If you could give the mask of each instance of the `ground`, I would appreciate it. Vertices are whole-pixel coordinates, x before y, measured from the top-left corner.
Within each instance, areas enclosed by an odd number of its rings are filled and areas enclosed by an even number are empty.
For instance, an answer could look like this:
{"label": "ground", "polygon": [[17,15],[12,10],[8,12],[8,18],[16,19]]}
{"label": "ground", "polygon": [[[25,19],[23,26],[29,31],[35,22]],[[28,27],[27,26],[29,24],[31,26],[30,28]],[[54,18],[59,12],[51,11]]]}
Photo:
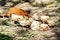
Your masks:
{"label": "ground", "polygon": [[[0,15],[2,15],[2,16],[0,16],[0,34],[1,36],[0,36],[0,40],[60,40],[60,3],[59,3],[60,1],[59,0],[57,2],[54,1],[54,3],[51,4],[39,4],[37,5],[36,3],[34,6],[30,1],[26,1],[24,2],[24,1],[6,1],[6,4],[4,4],[5,3],[5,1],[0,1],[1,4],[0,4],[0,10],[2,10],[2,12],[0,12]],[[46,31],[41,31],[39,30],[39,31],[35,31],[31,29],[32,28],[22,27],[22,26],[19,26],[19,24],[14,24],[13,21],[11,22],[9,18],[4,17],[4,14],[8,11],[9,8],[11,8],[12,6],[14,6],[22,9],[28,12],[32,17],[34,13],[40,14],[38,16],[41,16],[41,15],[48,15],[50,18],[55,21],[56,25],[50,29]],[[3,2],[1,3],[1,2]],[[3,3],[3,4],[2,3]]]}

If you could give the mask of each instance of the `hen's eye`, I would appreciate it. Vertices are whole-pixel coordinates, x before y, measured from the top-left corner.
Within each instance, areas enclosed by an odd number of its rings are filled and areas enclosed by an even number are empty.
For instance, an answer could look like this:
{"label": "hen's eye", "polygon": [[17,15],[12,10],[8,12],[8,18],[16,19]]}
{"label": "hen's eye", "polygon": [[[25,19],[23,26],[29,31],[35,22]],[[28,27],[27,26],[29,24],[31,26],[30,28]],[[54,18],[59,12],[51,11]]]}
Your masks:
{"label": "hen's eye", "polygon": [[27,14],[26,16],[28,16]]}
{"label": "hen's eye", "polygon": [[7,16],[3,16],[8,18],[10,17]]}

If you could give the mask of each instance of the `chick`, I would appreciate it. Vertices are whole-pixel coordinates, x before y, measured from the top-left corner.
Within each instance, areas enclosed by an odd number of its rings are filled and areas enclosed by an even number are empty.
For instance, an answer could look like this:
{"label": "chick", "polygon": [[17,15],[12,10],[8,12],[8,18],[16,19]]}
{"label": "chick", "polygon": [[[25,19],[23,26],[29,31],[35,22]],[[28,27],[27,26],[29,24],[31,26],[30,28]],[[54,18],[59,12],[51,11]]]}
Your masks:
{"label": "chick", "polygon": [[49,28],[48,24],[41,24],[40,26],[40,30],[43,31],[45,31],[49,29]]}
{"label": "chick", "polygon": [[45,21],[49,20],[49,16],[41,16],[40,18],[41,20],[47,22]]}
{"label": "chick", "polygon": [[49,26],[54,26],[55,24],[56,23],[52,20],[48,20],[47,22]]}
{"label": "chick", "polygon": [[35,21],[33,21],[31,25],[31,29],[34,30],[39,30],[39,28],[41,24],[41,22]]}
{"label": "chick", "polygon": [[29,20],[31,23],[35,20],[31,17],[30,16]]}
{"label": "chick", "polygon": [[31,24],[29,20],[23,19],[25,20],[19,20],[20,25],[23,26],[29,26]]}
{"label": "chick", "polygon": [[36,13],[34,14],[33,14],[32,18],[35,20],[39,20],[39,17],[37,13]]}
{"label": "chick", "polygon": [[12,20],[16,21],[24,19],[24,17],[23,16],[19,16],[14,14],[12,14],[11,17]]}

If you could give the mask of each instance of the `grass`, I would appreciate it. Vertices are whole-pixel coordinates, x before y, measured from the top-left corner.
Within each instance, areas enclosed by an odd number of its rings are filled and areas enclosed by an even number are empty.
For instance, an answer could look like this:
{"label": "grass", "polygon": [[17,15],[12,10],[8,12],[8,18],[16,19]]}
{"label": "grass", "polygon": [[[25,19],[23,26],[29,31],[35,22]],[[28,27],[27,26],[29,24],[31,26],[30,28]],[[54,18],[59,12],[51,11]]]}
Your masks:
{"label": "grass", "polygon": [[0,40],[13,40],[10,36],[6,35],[0,33]]}
{"label": "grass", "polygon": [[11,31],[8,29],[7,30],[8,26],[0,26],[0,33],[3,34],[11,36],[13,36],[15,33]]}
{"label": "grass", "polygon": [[34,37],[34,32],[31,31],[23,28],[21,32],[20,33],[20,38],[19,36],[18,40],[28,40],[30,38]]}
{"label": "grass", "polygon": [[17,40],[27,40],[27,38],[25,37],[19,37],[19,39]]}
{"label": "grass", "polygon": [[55,0],[57,1],[56,6],[60,7],[60,0]]}
{"label": "grass", "polygon": [[2,21],[2,25],[10,26],[9,25],[11,24],[8,24],[8,19],[6,19]]}
{"label": "grass", "polygon": [[47,35],[42,35],[46,38],[49,38],[49,36]]}

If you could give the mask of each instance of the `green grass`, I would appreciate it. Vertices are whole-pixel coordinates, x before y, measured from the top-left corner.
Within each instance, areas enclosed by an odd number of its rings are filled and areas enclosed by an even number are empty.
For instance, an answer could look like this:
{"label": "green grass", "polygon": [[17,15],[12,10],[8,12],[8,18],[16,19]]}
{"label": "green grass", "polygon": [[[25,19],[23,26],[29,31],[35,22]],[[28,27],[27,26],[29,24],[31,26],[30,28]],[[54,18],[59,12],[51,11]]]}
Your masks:
{"label": "green grass", "polygon": [[0,40],[12,40],[12,38],[10,36],[2,34],[0,34]]}
{"label": "green grass", "polygon": [[21,32],[20,33],[20,37],[17,39],[22,40],[28,40],[30,38],[34,37],[34,32],[31,31],[23,28]]}
{"label": "green grass", "polygon": [[11,24],[8,23],[8,19],[2,21],[2,25],[10,26],[9,25]]}

